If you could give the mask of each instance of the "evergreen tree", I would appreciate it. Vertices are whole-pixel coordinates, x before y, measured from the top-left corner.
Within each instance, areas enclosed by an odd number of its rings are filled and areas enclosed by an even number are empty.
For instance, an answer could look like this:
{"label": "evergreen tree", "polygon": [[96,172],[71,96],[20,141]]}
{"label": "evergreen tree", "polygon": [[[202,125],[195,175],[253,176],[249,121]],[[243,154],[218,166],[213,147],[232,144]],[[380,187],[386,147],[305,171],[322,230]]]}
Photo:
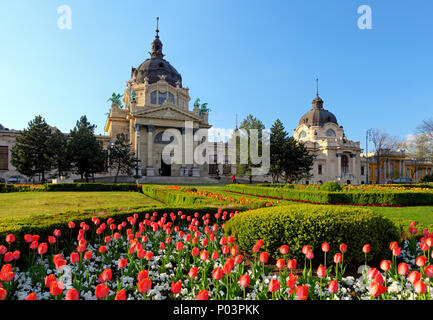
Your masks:
{"label": "evergreen tree", "polygon": [[95,172],[100,172],[104,170],[104,160],[106,159],[106,155],[102,147],[102,143],[97,140],[94,134],[95,125],[91,125],[87,120],[87,118],[84,114],[77,123],[75,127],[70,133],[71,138],[68,145],[68,154],[76,173],[80,175],[82,180],[89,181],[89,177],[94,177]]}
{"label": "evergreen tree", "polygon": [[16,138],[15,146],[11,150],[11,164],[16,167],[19,172],[29,177],[39,174],[41,175],[41,181],[46,182],[45,173],[50,171],[53,161],[53,153],[49,143],[51,136],[52,136],[51,129],[44,119],[39,114],[35,119],[29,122],[28,127],[21,132]]}
{"label": "evergreen tree", "polygon": [[53,156],[52,161],[53,159],[53,168],[56,172],[54,176],[60,177],[65,175],[70,169],[70,163],[68,155],[67,145],[68,143],[66,135],[61,132],[57,129],[55,129],[50,138],[49,143],[50,149],[52,150]]}
{"label": "evergreen tree", "polygon": [[119,173],[125,174],[130,176],[135,165],[135,153],[131,149],[131,144],[127,140],[124,134],[122,133],[117,135],[116,140],[114,144],[110,149],[109,160],[109,164],[110,168],[116,170],[115,181],[116,184]]}
{"label": "evergreen tree", "polygon": [[283,125],[279,118],[274,123],[271,129],[270,138],[270,154],[272,155],[270,159],[270,172],[272,176],[272,182],[278,182],[279,175],[282,175],[284,167],[284,163],[286,160],[286,156],[287,148],[286,144],[287,138],[287,134]]}
{"label": "evergreen tree", "polygon": [[285,152],[283,164],[284,177],[286,183],[290,182],[291,183],[295,182],[303,178],[309,177],[313,164],[315,157],[314,155],[310,155],[308,151],[304,145],[296,140],[292,137],[287,137],[285,144]]}

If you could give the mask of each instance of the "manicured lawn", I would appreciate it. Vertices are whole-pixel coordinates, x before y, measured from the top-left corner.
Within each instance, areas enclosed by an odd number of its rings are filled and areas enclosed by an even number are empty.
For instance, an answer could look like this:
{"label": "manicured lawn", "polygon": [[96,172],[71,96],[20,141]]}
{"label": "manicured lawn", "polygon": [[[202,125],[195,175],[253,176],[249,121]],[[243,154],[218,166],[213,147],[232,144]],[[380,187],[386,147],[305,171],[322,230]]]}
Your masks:
{"label": "manicured lawn", "polygon": [[35,214],[53,214],[66,211],[85,209],[112,208],[124,209],[126,210],[133,207],[143,206],[161,206],[161,202],[155,200],[137,192],[17,192],[15,193],[4,193],[0,194],[0,217],[4,217],[11,216],[15,217],[22,216],[20,217],[29,216]]}
{"label": "manicured lawn", "polygon": [[421,224],[425,226],[433,225],[433,206],[417,206],[413,207],[397,207],[393,208],[385,207],[369,207],[374,211],[379,213],[389,218],[394,218],[400,219],[404,221],[409,225],[411,221],[416,221]]}

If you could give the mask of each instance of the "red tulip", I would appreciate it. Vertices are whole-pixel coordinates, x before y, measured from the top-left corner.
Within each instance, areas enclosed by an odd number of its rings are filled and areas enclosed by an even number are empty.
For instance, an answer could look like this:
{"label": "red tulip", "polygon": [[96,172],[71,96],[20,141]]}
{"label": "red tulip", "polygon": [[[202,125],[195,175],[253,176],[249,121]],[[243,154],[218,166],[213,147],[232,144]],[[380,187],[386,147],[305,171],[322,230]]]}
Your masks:
{"label": "red tulip", "polygon": [[206,261],[207,260],[209,256],[209,252],[206,250],[202,250],[200,254],[200,259],[204,261]]}
{"label": "red tulip", "polygon": [[274,292],[279,290],[280,284],[278,280],[274,279],[272,279],[269,283],[268,287],[269,291],[270,292]]}
{"label": "red tulip", "polygon": [[197,293],[196,300],[208,300],[209,298],[209,294],[207,290],[205,289],[201,290],[198,294]]}
{"label": "red tulip", "polygon": [[395,241],[393,242],[391,242],[389,246],[390,250],[392,250],[397,247],[398,247],[398,243]]}
{"label": "red tulip", "polygon": [[120,290],[116,293],[115,300],[127,300],[126,291],[123,289]]}
{"label": "red tulip", "polygon": [[367,276],[371,279],[375,279],[373,278],[377,275],[378,271],[376,268],[370,268],[367,273]]}
{"label": "red tulip", "polygon": [[73,252],[72,254],[71,252],[70,259],[71,263],[78,263],[80,259],[80,258],[78,253]]}
{"label": "red tulip", "polygon": [[239,283],[242,288],[248,287],[250,283],[250,276],[248,274],[244,274],[242,275],[241,275],[239,279]]}
{"label": "red tulip", "polygon": [[181,289],[182,289],[182,285],[180,281],[175,282],[177,283],[173,282],[171,284],[171,291],[173,294],[177,294],[180,293]]}
{"label": "red tulip", "polygon": [[432,278],[433,276],[433,265],[428,265],[424,270],[425,275],[430,278]]}
{"label": "red tulip", "polygon": [[415,262],[418,267],[422,267],[426,264],[427,258],[424,256],[420,256],[416,258],[416,262]]}
{"label": "red tulip", "polygon": [[68,290],[66,294],[65,300],[78,300],[79,296],[79,295],[78,291],[74,288],[72,288]]}
{"label": "red tulip", "polygon": [[322,242],[321,248],[323,252],[329,252],[330,248],[328,243],[324,242],[323,244]]}
{"label": "red tulip", "polygon": [[147,270],[144,270],[140,271],[137,277],[137,281],[139,282],[146,278],[148,278],[148,275],[149,271]]}
{"label": "red tulip", "polygon": [[369,291],[370,295],[376,297],[386,292],[387,288],[382,285],[382,284],[375,281],[374,281],[370,283]]}
{"label": "red tulip", "polygon": [[45,285],[46,287],[50,287],[50,286],[53,281],[57,281],[56,277],[52,274],[51,274],[45,277]]}
{"label": "red tulip", "polygon": [[343,254],[344,253],[347,251],[347,245],[343,243],[341,244],[340,245],[340,250]]}
{"label": "red tulip", "polygon": [[46,253],[48,248],[46,243],[41,243],[40,245],[39,243],[37,250],[39,255],[42,255]]}
{"label": "red tulip", "polygon": [[312,250],[308,250],[310,251],[307,251],[306,256],[306,258],[310,260],[314,258],[314,254]]}
{"label": "red tulip", "polygon": [[25,234],[27,235],[24,235],[24,239],[26,243],[30,243],[33,242],[33,236],[29,234]]}
{"label": "red tulip", "polygon": [[10,234],[6,235],[6,242],[9,244],[13,243],[15,240],[15,236],[13,234]]}
{"label": "red tulip", "polygon": [[413,284],[417,281],[420,280],[421,276],[419,272],[417,271],[414,271],[410,272],[408,276],[408,280]]}
{"label": "red tulip", "polygon": [[56,237],[52,236],[49,236],[48,238],[48,242],[51,244],[55,244],[56,242]]}
{"label": "red tulip", "polygon": [[192,256],[198,256],[200,252],[198,247],[194,247],[191,252]]}
{"label": "red tulip", "polygon": [[6,253],[7,252],[7,248],[3,245],[0,245],[0,255],[2,255]]}
{"label": "red tulip", "polygon": [[213,270],[212,274],[212,278],[218,281],[223,277],[223,270],[221,268],[217,268]]}
{"label": "red tulip", "polygon": [[417,294],[423,294],[427,292],[427,285],[421,280],[417,280],[417,281],[413,283],[413,285],[414,289]]}
{"label": "red tulip", "polygon": [[95,292],[95,296],[99,299],[104,299],[109,293],[109,288],[104,284],[98,284],[96,287]]}
{"label": "red tulip", "polygon": [[36,294],[33,292],[29,294],[25,299],[26,300],[37,300]]}
{"label": "red tulip", "polygon": [[63,284],[62,282],[52,281],[49,288],[50,288],[50,294],[53,296],[57,296],[61,294],[62,294],[63,290]]}
{"label": "red tulip", "polygon": [[403,276],[404,276],[409,272],[409,268],[408,264],[407,264],[403,262],[399,264],[397,270],[398,268],[398,273]]}
{"label": "red tulip", "polygon": [[365,253],[365,254],[370,252],[370,248],[371,249],[369,244],[365,244],[362,249],[362,252]]}
{"label": "red tulip", "polygon": [[86,260],[90,260],[92,257],[92,251],[87,251],[86,253],[85,251],[84,258]]}
{"label": "red tulip", "polygon": [[280,258],[280,259],[277,260],[276,264],[277,268],[281,269],[285,267],[285,260]]}
{"label": "red tulip", "polygon": [[6,264],[4,265],[3,265],[0,271],[0,280],[6,282],[12,281],[15,276],[15,274],[12,269],[12,267],[10,264]]}
{"label": "red tulip", "polygon": [[0,287],[0,301],[3,300],[5,300],[7,295],[7,291],[4,289]]}
{"label": "red tulip", "polygon": [[289,246],[287,245],[282,245],[279,249],[280,253],[284,255],[288,253],[289,251]]}
{"label": "red tulip", "polygon": [[102,245],[98,248],[98,252],[101,253],[105,253],[107,250],[106,246]]}
{"label": "red tulip", "polygon": [[19,260],[20,256],[20,252],[19,250],[15,250],[12,255],[13,256],[13,260]]}
{"label": "red tulip", "polygon": [[302,249],[302,253],[306,255],[308,251],[312,250],[311,249],[309,245],[304,245]]}
{"label": "red tulip", "polygon": [[149,291],[151,287],[152,283],[150,279],[146,278],[137,283],[137,287],[140,293],[145,293]]}
{"label": "red tulip", "polygon": [[306,285],[302,285],[304,286],[298,286],[295,288],[295,292],[299,299],[302,300],[306,300],[308,296],[308,286]]}
{"label": "red tulip", "polygon": [[259,256],[259,261],[262,263],[267,263],[269,258],[269,253],[265,251],[266,252],[261,252]]}
{"label": "red tulip", "polygon": [[336,280],[332,280],[328,285],[328,289],[330,293],[334,294],[338,292],[338,282]]}
{"label": "red tulip", "polygon": [[190,271],[189,271],[188,275],[190,278],[194,278],[196,277],[198,272],[198,268],[194,267],[191,267]]}
{"label": "red tulip", "polygon": [[390,270],[391,266],[391,261],[387,260],[382,260],[380,264],[380,268],[384,271],[386,271]]}
{"label": "red tulip", "polygon": [[319,278],[320,277],[321,278],[326,276],[326,268],[322,265],[320,265],[317,270],[317,274]]}
{"label": "red tulip", "polygon": [[393,255],[397,257],[401,254],[401,248],[399,247],[395,247],[392,251]]}
{"label": "red tulip", "polygon": [[289,260],[288,259],[287,264],[288,269],[296,269],[297,262],[296,259],[291,259],[293,260]]}
{"label": "red tulip", "polygon": [[119,260],[118,263],[118,267],[121,269],[125,268],[127,265],[127,261],[128,263],[127,259],[123,258]]}
{"label": "red tulip", "polygon": [[298,276],[296,276],[291,273],[289,274],[289,278],[286,283],[287,287],[293,289],[295,288],[297,282]]}
{"label": "red tulip", "polygon": [[102,273],[100,275],[98,279],[99,282],[103,283],[111,280],[112,278],[112,270],[109,268],[105,269],[104,269]]}

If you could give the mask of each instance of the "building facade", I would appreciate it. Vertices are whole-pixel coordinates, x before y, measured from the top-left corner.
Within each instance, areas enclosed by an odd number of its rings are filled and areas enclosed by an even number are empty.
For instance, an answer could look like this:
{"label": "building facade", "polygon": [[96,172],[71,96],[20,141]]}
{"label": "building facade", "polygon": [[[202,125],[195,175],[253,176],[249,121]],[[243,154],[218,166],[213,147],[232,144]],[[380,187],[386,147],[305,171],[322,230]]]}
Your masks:
{"label": "building facade", "polygon": [[312,109],[302,116],[297,127],[293,133],[293,137],[304,144],[309,153],[316,156],[309,178],[303,179],[299,182],[303,184],[321,184],[328,181],[335,181],[341,184],[361,184],[365,183],[365,174],[361,171],[360,142],[355,142],[346,138],[343,127],[339,125],[335,115],[323,108],[323,101],[317,92],[315,99],[312,102]]}
{"label": "building facade", "polygon": [[[105,130],[113,140],[122,133],[128,137],[137,156],[140,161],[141,172],[142,176],[208,176],[208,165],[195,162],[192,156],[198,145],[207,140],[206,136],[197,141],[192,141],[192,137],[199,129],[209,129],[208,116],[208,110],[200,110],[199,105],[195,104],[193,110],[189,111],[189,89],[183,87],[181,75],[175,69],[164,57],[162,47],[157,28],[155,38],[152,44],[152,51],[149,58],[136,68],[131,69],[131,78],[126,83],[124,94],[124,108],[120,108],[118,103],[113,103],[108,117],[106,121]],[[176,163],[170,160],[173,154],[167,154],[165,147],[169,144],[176,144],[182,146],[177,151],[181,151],[181,160]],[[192,142],[192,147],[188,151],[187,144]],[[187,123],[191,130],[185,129]],[[207,130],[200,130],[203,132],[207,133]]]}

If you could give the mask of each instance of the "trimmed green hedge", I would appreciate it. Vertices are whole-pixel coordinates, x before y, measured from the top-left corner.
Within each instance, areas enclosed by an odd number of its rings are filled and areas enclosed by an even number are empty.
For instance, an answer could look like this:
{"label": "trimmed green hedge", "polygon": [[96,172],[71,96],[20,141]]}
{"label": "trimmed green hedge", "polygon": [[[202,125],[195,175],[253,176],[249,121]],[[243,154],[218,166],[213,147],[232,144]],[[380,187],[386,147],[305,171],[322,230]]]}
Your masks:
{"label": "trimmed green hedge", "polygon": [[142,193],[152,198],[162,202],[168,205],[224,205],[225,202],[189,193],[171,189],[167,186],[151,185],[142,185]]}
{"label": "trimmed green hedge", "polygon": [[225,226],[226,233],[235,237],[241,249],[250,252],[257,240],[262,238],[265,242],[265,249],[274,257],[278,256],[278,248],[285,243],[290,246],[289,256],[298,260],[301,268],[305,259],[301,249],[305,245],[310,245],[316,258],[312,261],[323,263],[323,253],[320,248],[323,242],[329,242],[331,250],[326,257],[332,262],[333,255],[339,250],[339,244],[344,243],[348,244],[348,250],[345,254],[346,263],[364,264],[363,244],[371,244],[371,250],[367,260],[376,262],[384,258],[389,258],[389,243],[400,239],[398,230],[391,220],[364,208],[345,208],[334,206],[302,205],[291,205],[257,209],[239,213],[229,220]]}
{"label": "trimmed green hedge", "polygon": [[401,205],[405,206],[426,205],[433,205],[433,193],[429,192],[401,190],[368,191],[334,192],[319,190],[299,190],[284,188],[258,187],[237,184],[235,185],[227,185],[225,190],[265,197],[271,197],[296,200],[317,203],[344,204],[377,205]]}
{"label": "trimmed green hedge", "polygon": [[54,184],[28,185],[20,185],[6,184],[2,183],[0,186],[0,193],[13,192],[41,191],[79,191],[83,192],[92,191],[128,191],[141,192],[141,185],[126,183],[62,183]]}

